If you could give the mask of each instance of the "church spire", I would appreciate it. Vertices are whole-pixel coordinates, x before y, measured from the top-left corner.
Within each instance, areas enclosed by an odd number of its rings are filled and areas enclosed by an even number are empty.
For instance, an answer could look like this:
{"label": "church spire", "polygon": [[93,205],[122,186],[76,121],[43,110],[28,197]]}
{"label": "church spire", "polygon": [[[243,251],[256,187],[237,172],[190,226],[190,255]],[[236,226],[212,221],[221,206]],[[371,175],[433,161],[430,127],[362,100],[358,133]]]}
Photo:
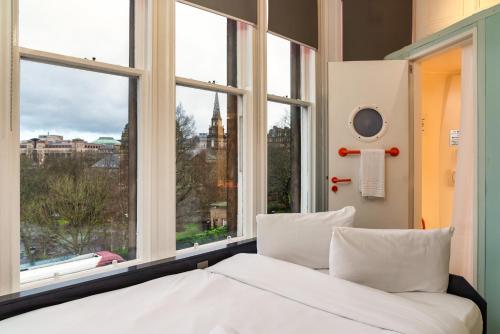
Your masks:
{"label": "church spire", "polygon": [[215,96],[215,100],[214,104],[213,113],[212,119],[219,120],[221,120],[220,109],[218,96],[218,92],[216,92]]}

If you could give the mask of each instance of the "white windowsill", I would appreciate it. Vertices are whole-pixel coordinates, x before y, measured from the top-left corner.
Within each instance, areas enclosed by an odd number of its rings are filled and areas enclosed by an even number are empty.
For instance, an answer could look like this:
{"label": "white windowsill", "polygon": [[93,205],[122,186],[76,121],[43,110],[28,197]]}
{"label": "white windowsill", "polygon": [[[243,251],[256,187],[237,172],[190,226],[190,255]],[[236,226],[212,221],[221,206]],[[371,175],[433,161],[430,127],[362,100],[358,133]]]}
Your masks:
{"label": "white windowsill", "polygon": [[192,256],[210,251],[216,250],[222,248],[228,244],[245,240],[250,238],[249,237],[241,236],[239,237],[232,237],[230,240],[226,239],[219,241],[214,242],[200,245],[197,248],[193,247],[182,249],[176,251],[176,255],[183,257]]}
{"label": "white windowsill", "polygon": [[54,284],[74,279],[82,278],[83,277],[115,270],[117,269],[121,269],[136,265],[143,263],[143,260],[139,259],[136,259],[115,264],[111,264],[106,266],[94,268],[82,271],[53,277],[25,283],[20,286],[21,291],[37,288],[50,284]]}
{"label": "white windowsill", "polygon": [[[119,269],[122,269],[144,263],[145,261],[141,259],[136,259],[115,264],[111,264],[106,266],[94,268],[78,272],[62,275],[52,277],[22,284],[20,290],[22,291],[37,288],[48,285],[64,282],[69,280],[82,278],[88,276],[99,274]],[[242,241],[248,239],[247,237],[242,236],[240,237],[234,237],[229,240],[227,239],[211,243],[200,245],[196,248],[192,247],[176,251],[176,256],[183,258],[196,255],[215,250],[224,248],[227,244]]]}

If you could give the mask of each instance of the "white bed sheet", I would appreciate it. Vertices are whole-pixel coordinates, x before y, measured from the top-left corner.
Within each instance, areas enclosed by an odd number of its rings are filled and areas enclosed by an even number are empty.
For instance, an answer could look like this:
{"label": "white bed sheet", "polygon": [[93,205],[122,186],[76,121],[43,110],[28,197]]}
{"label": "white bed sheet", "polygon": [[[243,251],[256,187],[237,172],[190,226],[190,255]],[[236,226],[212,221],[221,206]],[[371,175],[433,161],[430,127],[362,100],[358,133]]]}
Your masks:
{"label": "white bed sheet", "polygon": [[459,320],[429,305],[324,275],[307,268],[253,254],[239,254],[205,270],[197,270],[154,280],[138,285],[26,313],[0,322],[0,334],[22,334],[26,333],[53,334],[115,333],[120,334],[153,333],[213,333],[235,334],[278,333],[361,333],[366,334],[379,333],[430,334],[444,333],[465,334],[470,332]]}
{"label": "white bed sheet", "polygon": [[[394,294],[410,300],[438,308],[457,318],[465,324],[471,334],[481,334],[483,331],[483,322],[481,313],[479,308],[475,303],[468,299],[449,294],[437,293],[415,292],[409,292],[405,293],[396,293]],[[329,274],[329,269],[321,269],[317,271],[325,274]]]}
{"label": "white bed sheet", "polygon": [[483,326],[482,316],[478,306],[473,302],[471,300],[450,294],[417,292],[411,292],[409,293],[398,293],[396,294],[408,299],[435,307],[447,312],[452,315],[453,315],[464,323],[469,330],[471,334],[482,334]]}

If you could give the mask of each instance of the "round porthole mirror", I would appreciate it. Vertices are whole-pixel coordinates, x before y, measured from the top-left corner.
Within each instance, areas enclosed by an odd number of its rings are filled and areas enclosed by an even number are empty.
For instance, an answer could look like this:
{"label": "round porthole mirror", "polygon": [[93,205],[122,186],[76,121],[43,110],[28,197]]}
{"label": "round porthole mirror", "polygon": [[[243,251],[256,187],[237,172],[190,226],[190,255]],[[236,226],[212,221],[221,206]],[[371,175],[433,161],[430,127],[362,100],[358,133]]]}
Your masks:
{"label": "round porthole mirror", "polygon": [[374,141],[381,137],[384,133],[386,129],[387,123],[384,119],[383,115],[379,111],[377,107],[369,106],[365,106],[356,108],[351,114],[349,121],[349,126],[353,132],[353,133],[359,140],[366,141]]}

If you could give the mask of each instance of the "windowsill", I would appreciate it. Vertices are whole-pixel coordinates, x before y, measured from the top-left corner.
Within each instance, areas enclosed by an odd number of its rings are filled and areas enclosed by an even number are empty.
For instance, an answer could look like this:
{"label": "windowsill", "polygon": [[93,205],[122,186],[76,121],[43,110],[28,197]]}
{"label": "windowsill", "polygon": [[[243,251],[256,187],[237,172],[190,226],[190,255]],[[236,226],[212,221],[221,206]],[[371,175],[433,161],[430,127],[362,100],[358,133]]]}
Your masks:
{"label": "windowsill", "polygon": [[63,275],[56,276],[49,278],[39,280],[25,283],[20,285],[22,291],[39,288],[44,286],[81,278],[98,274],[110,272],[121,269],[126,268],[140,264],[145,262],[139,259],[136,259],[115,264],[111,264],[106,266],[94,268],[90,269]]}
{"label": "windowsill", "polygon": [[228,239],[200,245],[196,249],[195,247],[191,247],[179,250],[176,251],[176,258],[185,258],[187,257],[205,253],[210,251],[217,250],[223,248],[227,245],[233,243],[239,242],[248,239],[250,239],[243,236],[239,237],[234,237],[228,240]]}
{"label": "windowsill", "polygon": [[176,252],[176,256],[168,258],[148,262],[141,259],[132,260],[120,263],[112,264],[105,266],[68,274],[26,283],[21,285],[21,292],[46,288],[49,289],[86,281],[90,281],[94,279],[113,275],[123,273],[127,271],[157,263],[168,262],[185,259],[195,256],[226,248],[232,244],[254,239],[250,238],[240,237],[235,237],[228,240],[223,240],[198,246],[197,248],[193,247],[183,249]]}
{"label": "windowsill", "polygon": [[[63,281],[6,295],[0,296],[0,320],[45,307],[51,306],[94,295],[134,286],[152,280],[189,271],[197,268],[200,263],[211,265],[237,254],[242,253],[256,253],[256,238],[250,238],[226,244],[219,243],[219,247],[204,247],[193,252],[185,251],[185,254],[156,261],[142,263],[79,278]],[[125,264],[131,265],[131,261]]]}

